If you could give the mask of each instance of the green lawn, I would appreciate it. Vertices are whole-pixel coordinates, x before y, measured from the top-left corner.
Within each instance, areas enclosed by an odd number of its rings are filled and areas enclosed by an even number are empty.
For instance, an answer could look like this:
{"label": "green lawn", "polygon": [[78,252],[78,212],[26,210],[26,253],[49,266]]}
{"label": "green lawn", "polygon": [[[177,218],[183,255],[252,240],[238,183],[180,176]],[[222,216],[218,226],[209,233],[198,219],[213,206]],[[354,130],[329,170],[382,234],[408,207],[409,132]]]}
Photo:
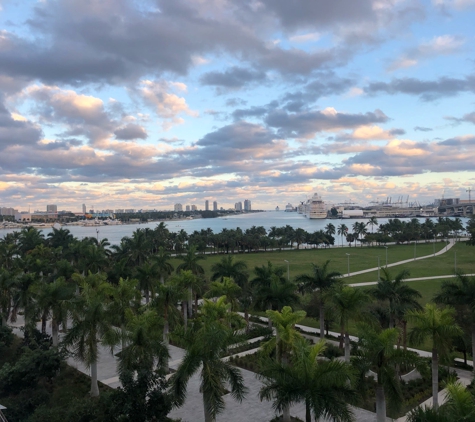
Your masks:
{"label": "green lawn", "polygon": [[[350,272],[377,267],[379,256],[381,266],[386,263],[386,249],[382,247],[359,247],[352,247],[321,249],[265,252],[238,254],[234,255],[236,260],[244,260],[251,272],[256,266],[266,265],[268,261],[285,268],[287,264],[284,260],[289,261],[290,279],[302,274],[311,272],[311,263],[322,264],[327,260],[331,260],[330,270],[346,274],[348,266],[348,258],[346,254],[350,254]],[[409,245],[388,245],[388,263],[414,258],[414,244]],[[200,262],[206,272],[207,277],[211,277],[211,266],[222,258],[222,255],[206,255],[206,259]],[[416,246],[417,256],[429,255],[433,253],[434,245],[421,243]],[[368,278],[370,274],[364,275],[362,281],[353,281],[352,277],[348,282],[358,282],[376,280],[377,276]],[[445,247],[445,243],[435,243],[435,252]],[[175,269],[181,261],[175,258],[171,262]],[[472,248],[472,254],[475,253],[475,248]]]}

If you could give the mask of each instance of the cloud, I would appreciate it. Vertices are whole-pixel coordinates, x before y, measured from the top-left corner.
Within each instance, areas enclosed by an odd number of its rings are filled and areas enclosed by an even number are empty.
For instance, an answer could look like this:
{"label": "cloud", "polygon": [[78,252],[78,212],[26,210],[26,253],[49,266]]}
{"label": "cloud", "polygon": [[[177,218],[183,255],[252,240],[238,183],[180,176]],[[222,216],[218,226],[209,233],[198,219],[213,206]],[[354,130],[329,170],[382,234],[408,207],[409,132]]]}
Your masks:
{"label": "cloud", "polygon": [[416,131],[428,132],[434,130],[431,128],[423,127],[419,126],[415,126],[414,129]]}
{"label": "cloud", "polygon": [[[179,117],[180,114],[186,114],[190,116],[197,117],[198,113],[190,109],[187,104],[185,98],[179,96],[171,92],[178,84],[160,80],[161,81],[142,80],[138,92],[139,94],[147,104],[153,106],[158,117],[164,120],[164,125],[168,130],[172,125],[180,124],[184,122],[183,118]],[[182,84],[178,86],[181,91],[187,89]]]}
{"label": "cloud", "polygon": [[471,75],[464,78],[456,78],[442,77],[438,79],[430,81],[426,81],[416,78],[398,78],[392,79],[390,83],[384,82],[371,82],[365,88],[365,94],[374,95],[383,93],[392,95],[397,94],[404,94],[417,96],[424,101],[432,101],[439,98],[455,96],[464,92],[475,92],[475,77]]}
{"label": "cloud", "polygon": [[234,66],[222,72],[216,71],[206,73],[201,76],[200,80],[203,85],[207,85],[230,89],[236,89],[256,83],[263,83],[266,79],[266,72]]}
{"label": "cloud", "polygon": [[292,42],[299,43],[303,43],[320,40],[321,35],[317,32],[312,32],[314,33],[310,33],[299,35],[295,35],[288,38]]}
{"label": "cloud", "polygon": [[465,42],[464,38],[459,36],[451,35],[445,35],[437,36],[431,39],[430,41],[421,43],[415,48],[410,48],[400,57],[390,63],[388,70],[393,71],[402,68],[406,68],[417,65],[420,60],[436,57],[451,55],[460,52]]}
{"label": "cloud", "polygon": [[113,132],[116,136],[116,139],[125,140],[142,139],[146,139],[148,136],[146,130],[141,126],[134,124],[129,124],[125,126],[117,129]]}
{"label": "cloud", "polygon": [[380,110],[376,110],[373,112],[355,114],[340,112],[330,107],[323,110],[292,113],[288,113],[282,110],[277,110],[269,114],[265,120],[269,126],[277,129],[279,136],[283,137],[298,138],[308,138],[312,137],[318,132],[333,130],[350,129],[374,123],[383,123],[388,121],[388,117]]}

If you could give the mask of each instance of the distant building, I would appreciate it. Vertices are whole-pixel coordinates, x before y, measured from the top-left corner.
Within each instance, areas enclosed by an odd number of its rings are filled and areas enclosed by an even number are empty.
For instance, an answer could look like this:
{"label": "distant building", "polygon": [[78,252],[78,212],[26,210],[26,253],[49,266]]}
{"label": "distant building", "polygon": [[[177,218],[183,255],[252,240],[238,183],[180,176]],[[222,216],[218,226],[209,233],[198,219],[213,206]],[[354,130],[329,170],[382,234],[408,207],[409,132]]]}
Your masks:
{"label": "distant building", "polygon": [[124,212],[127,213],[131,213],[131,214],[135,213],[135,209],[125,209]]}
{"label": "distant building", "polygon": [[31,213],[27,212],[20,212],[22,213],[17,212],[16,214],[15,212],[15,220],[21,222],[31,222]]}
{"label": "distant building", "polygon": [[190,211],[190,205],[186,205],[186,210],[187,212]]}
{"label": "distant building", "polygon": [[235,203],[235,208],[234,206],[235,211],[237,211],[242,212],[243,208],[242,207],[242,202],[239,202]]}
{"label": "distant building", "polygon": [[191,205],[191,211],[197,211],[197,206],[195,205]]}
{"label": "distant building", "polygon": [[0,210],[0,215],[5,216],[14,216],[19,213],[18,210],[11,208],[5,207],[1,207]]}
{"label": "distant building", "polygon": [[205,211],[209,211],[209,200],[206,200],[205,203]]}
{"label": "distant building", "polygon": [[213,204],[213,211],[217,211],[218,209],[218,205],[217,201],[214,201]]}
{"label": "distant building", "polygon": [[124,213],[124,209],[116,209],[115,212],[116,214],[120,214]]}
{"label": "distant building", "polygon": [[47,205],[46,210],[47,213],[55,213],[59,212],[57,210],[57,205]]}
{"label": "distant building", "polygon": [[182,204],[178,203],[174,205],[174,211],[177,212],[181,212],[183,211],[183,207]]}
{"label": "distant building", "polygon": [[251,211],[251,200],[247,200],[247,198],[244,202],[244,211]]}
{"label": "distant building", "polygon": [[86,204],[82,204],[82,213],[85,214],[86,214],[87,208],[86,209]]}

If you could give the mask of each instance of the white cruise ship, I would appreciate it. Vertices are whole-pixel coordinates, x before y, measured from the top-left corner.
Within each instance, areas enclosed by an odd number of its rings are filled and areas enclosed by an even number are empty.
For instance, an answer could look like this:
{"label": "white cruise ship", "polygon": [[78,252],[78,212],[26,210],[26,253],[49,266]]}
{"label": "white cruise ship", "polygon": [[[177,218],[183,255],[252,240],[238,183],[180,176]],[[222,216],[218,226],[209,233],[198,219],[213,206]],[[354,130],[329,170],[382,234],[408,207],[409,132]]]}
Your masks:
{"label": "white cruise ship", "polygon": [[286,205],[285,212],[295,212],[295,208],[292,206],[293,205],[289,203]]}
{"label": "white cruise ship", "polygon": [[322,199],[318,194],[319,193],[314,193],[313,197],[306,202],[305,207],[305,216],[310,219],[325,219],[327,216],[327,212],[324,203]]}

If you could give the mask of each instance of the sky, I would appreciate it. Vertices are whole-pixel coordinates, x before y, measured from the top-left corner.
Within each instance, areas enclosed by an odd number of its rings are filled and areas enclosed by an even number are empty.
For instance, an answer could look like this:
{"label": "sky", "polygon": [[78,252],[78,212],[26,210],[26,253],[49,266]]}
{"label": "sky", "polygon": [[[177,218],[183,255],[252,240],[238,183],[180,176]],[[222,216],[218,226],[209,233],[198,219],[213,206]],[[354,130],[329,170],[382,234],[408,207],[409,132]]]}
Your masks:
{"label": "sky", "polygon": [[239,201],[250,199],[255,210],[300,203],[317,191],[327,204],[356,203],[361,205],[393,199],[427,204],[442,196],[468,199],[467,189],[475,186],[475,0],[0,0],[0,206],[28,209],[45,209],[47,204],[57,204],[59,209],[80,211],[83,203],[96,209],[172,209],[175,203],[203,206],[206,199],[226,208]]}

